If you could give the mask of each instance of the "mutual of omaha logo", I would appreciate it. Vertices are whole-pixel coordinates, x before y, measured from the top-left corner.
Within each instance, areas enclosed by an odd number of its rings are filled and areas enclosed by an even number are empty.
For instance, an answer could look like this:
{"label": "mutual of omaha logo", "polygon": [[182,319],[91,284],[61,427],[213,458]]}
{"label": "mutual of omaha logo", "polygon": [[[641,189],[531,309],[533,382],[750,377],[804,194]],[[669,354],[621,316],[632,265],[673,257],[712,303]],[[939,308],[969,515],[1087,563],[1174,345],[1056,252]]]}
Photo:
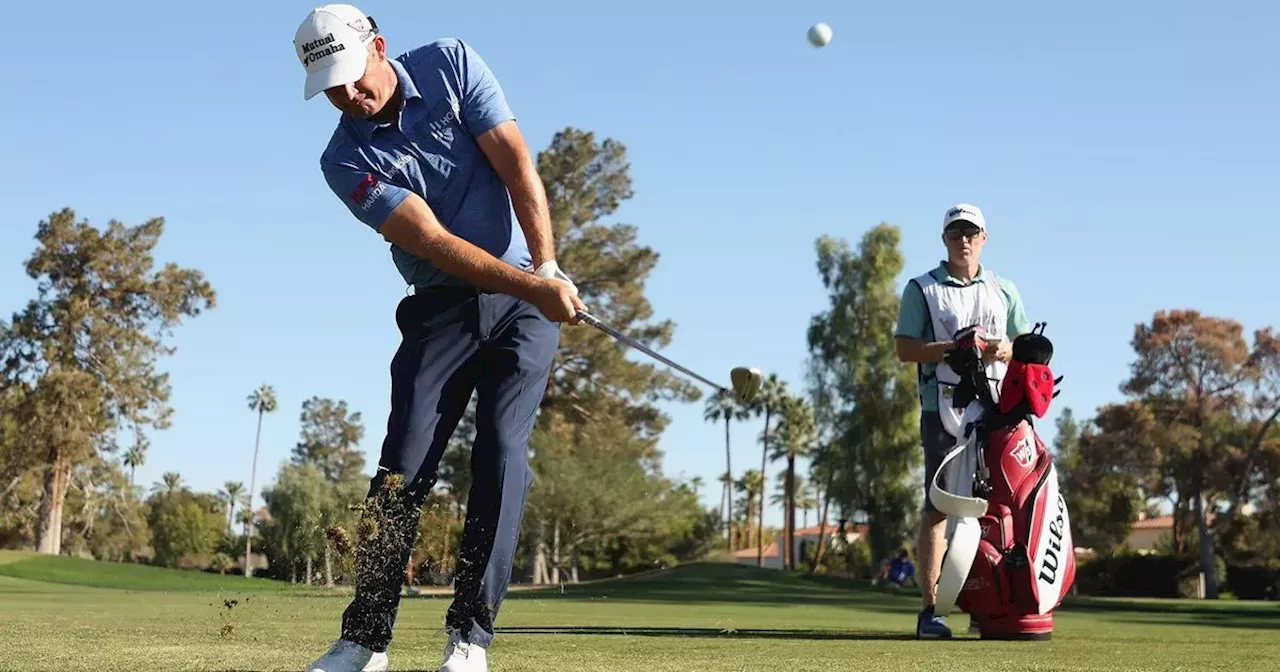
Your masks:
{"label": "mutual of omaha logo", "polygon": [[309,65],[320,59],[338,52],[345,50],[346,46],[340,42],[336,42],[333,33],[327,33],[325,36],[301,45],[302,55],[302,61],[304,65]]}

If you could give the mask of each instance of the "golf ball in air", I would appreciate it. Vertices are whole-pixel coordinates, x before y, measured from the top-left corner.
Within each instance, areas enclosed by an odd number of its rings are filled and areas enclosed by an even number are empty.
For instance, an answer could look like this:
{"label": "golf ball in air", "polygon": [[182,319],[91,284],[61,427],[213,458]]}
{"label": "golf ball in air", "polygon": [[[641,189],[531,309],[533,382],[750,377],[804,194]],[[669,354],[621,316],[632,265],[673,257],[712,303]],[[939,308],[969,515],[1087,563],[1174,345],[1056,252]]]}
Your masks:
{"label": "golf ball in air", "polygon": [[815,23],[808,31],[808,41],[816,47],[824,47],[832,40],[832,29],[827,23]]}

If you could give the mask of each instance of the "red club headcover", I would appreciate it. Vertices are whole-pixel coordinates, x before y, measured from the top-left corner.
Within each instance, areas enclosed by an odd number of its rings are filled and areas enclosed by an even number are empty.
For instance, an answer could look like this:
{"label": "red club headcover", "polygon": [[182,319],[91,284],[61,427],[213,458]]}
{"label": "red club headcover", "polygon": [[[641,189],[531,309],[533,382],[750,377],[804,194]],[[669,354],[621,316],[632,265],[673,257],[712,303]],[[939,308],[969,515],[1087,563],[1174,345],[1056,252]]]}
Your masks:
{"label": "red club headcover", "polygon": [[1054,395],[1054,379],[1050,367],[1046,364],[1029,363],[1013,360],[1009,365],[1002,384],[998,406],[1002,413],[1008,413],[1021,401],[1025,398],[1031,411],[1038,417],[1044,417]]}
{"label": "red club headcover", "polygon": [[953,337],[956,343],[957,349],[965,350],[977,348],[980,349],[979,344],[986,332],[982,325],[973,325],[957,332]]}

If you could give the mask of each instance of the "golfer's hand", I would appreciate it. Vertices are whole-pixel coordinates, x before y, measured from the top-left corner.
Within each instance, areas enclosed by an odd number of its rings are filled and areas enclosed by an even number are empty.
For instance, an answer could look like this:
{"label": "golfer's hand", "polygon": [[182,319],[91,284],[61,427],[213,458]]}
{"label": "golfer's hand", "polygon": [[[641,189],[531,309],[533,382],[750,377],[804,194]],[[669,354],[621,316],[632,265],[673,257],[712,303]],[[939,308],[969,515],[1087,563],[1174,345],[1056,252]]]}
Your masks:
{"label": "golfer's hand", "polygon": [[555,278],[541,278],[540,288],[534,300],[535,306],[552,322],[567,322],[573,324],[578,323],[577,312],[586,310],[586,306],[578,296],[576,287],[569,283]]}

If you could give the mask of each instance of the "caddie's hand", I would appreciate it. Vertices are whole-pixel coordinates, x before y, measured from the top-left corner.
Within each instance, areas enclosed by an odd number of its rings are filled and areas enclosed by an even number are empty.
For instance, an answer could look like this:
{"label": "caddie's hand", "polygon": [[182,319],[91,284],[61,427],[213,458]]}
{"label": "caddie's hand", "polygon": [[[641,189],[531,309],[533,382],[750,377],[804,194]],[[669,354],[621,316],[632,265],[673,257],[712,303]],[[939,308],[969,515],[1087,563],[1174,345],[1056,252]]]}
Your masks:
{"label": "caddie's hand", "polygon": [[572,284],[556,278],[540,278],[540,290],[534,302],[536,307],[541,311],[548,320],[561,323],[566,322],[573,324],[578,323],[577,313],[581,310],[585,310],[586,306],[578,296],[576,288]]}
{"label": "caddie's hand", "polygon": [[1007,363],[1011,360],[1012,352],[1012,345],[1010,341],[1006,339],[1002,339],[997,343],[989,343],[983,354],[983,359],[985,363],[989,364],[995,361]]}

